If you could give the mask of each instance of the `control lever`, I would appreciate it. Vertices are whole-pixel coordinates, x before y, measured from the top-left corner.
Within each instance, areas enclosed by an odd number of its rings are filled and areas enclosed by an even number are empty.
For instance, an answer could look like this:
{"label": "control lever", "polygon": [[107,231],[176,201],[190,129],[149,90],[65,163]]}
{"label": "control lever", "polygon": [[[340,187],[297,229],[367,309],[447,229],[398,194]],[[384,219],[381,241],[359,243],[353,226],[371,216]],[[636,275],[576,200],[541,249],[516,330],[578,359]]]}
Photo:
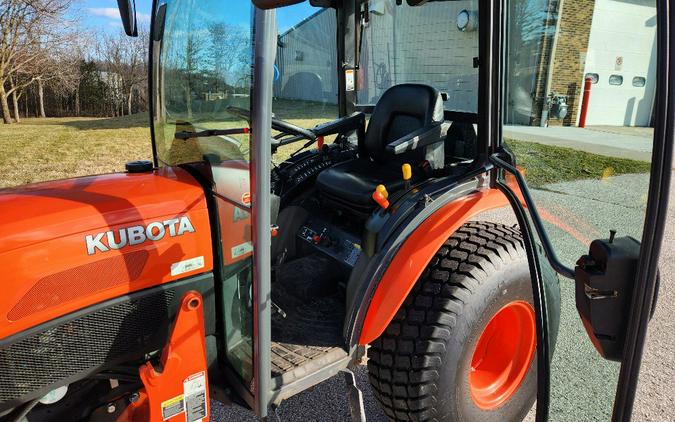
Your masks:
{"label": "control lever", "polygon": [[381,191],[375,190],[372,195],[372,199],[383,209],[387,209],[388,208],[390,204],[386,197],[385,197]]}
{"label": "control lever", "polygon": [[410,188],[410,180],[412,176],[412,169],[410,165],[411,164],[406,163],[402,165],[402,174],[404,182],[404,186],[405,190],[409,190]]}
{"label": "control lever", "polygon": [[389,194],[385,186],[381,184],[376,187],[376,191],[380,192],[384,197],[386,199],[388,199]]}

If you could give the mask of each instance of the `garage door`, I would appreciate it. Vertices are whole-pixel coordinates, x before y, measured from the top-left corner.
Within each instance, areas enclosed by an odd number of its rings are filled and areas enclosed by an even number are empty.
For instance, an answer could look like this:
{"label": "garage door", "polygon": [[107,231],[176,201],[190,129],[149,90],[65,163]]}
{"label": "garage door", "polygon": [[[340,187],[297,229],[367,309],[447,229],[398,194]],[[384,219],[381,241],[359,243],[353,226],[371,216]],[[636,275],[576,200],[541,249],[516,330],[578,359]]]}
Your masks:
{"label": "garage door", "polygon": [[586,124],[591,125],[636,126],[650,126],[656,80],[656,10],[652,1],[634,0],[596,0],[586,60],[586,75],[594,77]]}

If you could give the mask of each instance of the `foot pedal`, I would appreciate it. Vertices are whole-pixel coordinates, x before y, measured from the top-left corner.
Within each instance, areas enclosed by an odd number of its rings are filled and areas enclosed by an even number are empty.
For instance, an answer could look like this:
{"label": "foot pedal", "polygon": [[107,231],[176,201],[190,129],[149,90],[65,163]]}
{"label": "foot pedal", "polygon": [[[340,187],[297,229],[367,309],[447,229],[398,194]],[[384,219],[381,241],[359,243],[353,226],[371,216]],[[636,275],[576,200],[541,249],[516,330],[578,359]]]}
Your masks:
{"label": "foot pedal", "polygon": [[343,372],[347,386],[347,396],[349,403],[352,422],[366,422],[365,409],[363,399],[363,394],[356,384],[355,375],[350,369],[344,369]]}

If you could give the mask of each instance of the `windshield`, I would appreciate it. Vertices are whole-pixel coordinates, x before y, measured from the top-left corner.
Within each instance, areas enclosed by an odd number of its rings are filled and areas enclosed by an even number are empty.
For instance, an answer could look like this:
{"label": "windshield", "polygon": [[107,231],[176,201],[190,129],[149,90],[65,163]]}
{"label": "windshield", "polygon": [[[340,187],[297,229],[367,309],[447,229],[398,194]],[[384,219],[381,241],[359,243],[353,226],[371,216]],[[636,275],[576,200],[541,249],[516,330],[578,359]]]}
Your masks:
{"label": "windshield", "polygon": [[247,1],[229,2],[225,8],[220,0],[165,0],[158,3],[153,31],[153,122],[158,159],[161,165],[170,165],[207,160],[217,163],[228,159],[248,160],[249,138],[247,134],[232,134],[204,137],[186,137],[185,133],[216,129],[249,128],[248,113],[250,106],[252,43],[251,38],[251,4]]}
{"label": "windshield", "polygon": [[430,85],[449,95],[445,104],[445,110],[477,113],[478,69],[475,65],[478,55],[478,0],[430,2],[420,6],[396,5],[396,0],[376,0],[366,3],[369,13],[363,29],[360,53],[360,69],[356,86],[358,104],[375,104],[385,90],[394,85],[406,83],[418,83]]}

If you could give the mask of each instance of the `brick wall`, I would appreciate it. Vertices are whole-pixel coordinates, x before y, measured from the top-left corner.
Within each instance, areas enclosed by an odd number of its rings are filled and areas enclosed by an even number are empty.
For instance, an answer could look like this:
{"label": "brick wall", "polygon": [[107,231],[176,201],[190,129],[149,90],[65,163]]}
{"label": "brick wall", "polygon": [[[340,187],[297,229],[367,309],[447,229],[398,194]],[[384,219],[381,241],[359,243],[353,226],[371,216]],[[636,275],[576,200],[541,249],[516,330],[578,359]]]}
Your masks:
{"label": "brick wall", "polygon": [[551,62],[550,57],[552,51],[556,25],[560,4],[560,0],[550,0],[548,3],[548,14],[542,25],[542,33],[540,41],[540,49],[537,51],[539,55],[539,60],[536,71],[536,79],[533,93],[533,100],[530,124],[538,126],[540,123],[540,118],[543,106],[546,98],[547,80],[549,66]]}
{"label": "brick wall", "polygon": [[567,116],[564,120],[554,119],[549,119],[549,125],[557,125],[576,126],[578,110],[581,102],[582,88],[586,54],[588,46],[593,14],[595,4],[595,0],[565,0],[562,5],[558,22],[560,26],[553,61],[550,92],[567,95],[569,110]]}

